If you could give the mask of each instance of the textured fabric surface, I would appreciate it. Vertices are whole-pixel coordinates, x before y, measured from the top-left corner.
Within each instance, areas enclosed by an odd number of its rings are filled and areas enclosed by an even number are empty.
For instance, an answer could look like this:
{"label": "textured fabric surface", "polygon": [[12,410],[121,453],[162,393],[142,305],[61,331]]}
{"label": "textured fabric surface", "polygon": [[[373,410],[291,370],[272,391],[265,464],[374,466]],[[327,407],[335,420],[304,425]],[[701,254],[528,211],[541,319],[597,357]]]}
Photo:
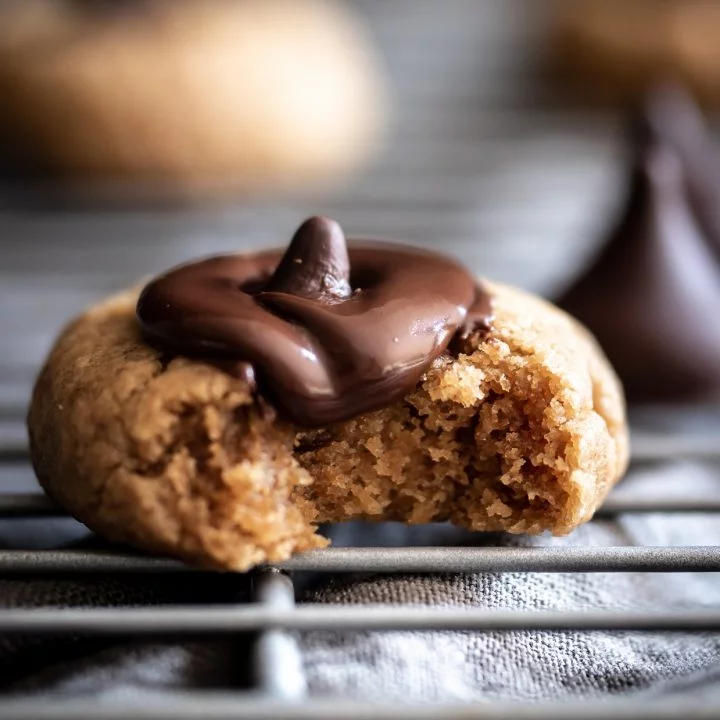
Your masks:
{"label": "textured fabric surface", "polygon": [[[429,633],[347,634],[309,633],[304,636],[305,667],[314,692],[363,697],[369,692],[398,700],[410,697],[430,701],[493,699],[541,700],[613,695],[642,691],[663,692],[682,680],[716,682],[712,674],[720,674],[720,637],[616,632],[573,633],[569,632],[437,632]],[[391,579],[371,577],[348,582],[338,581],[313,593],[311,600],[322,602],[434,605],[443,607],[530,610],[658,610],[720,605],[720,583],[716,574],[536,573],[471,574],[467,575],[404,576]],[[520,544],[555,546],[702,544],[720,542],[720,527],[711,516],[683,517],[631,516],[619,522],[597,522],[579,529],[569,538],[520,540]]]}
{"label": "textured fabric surface", "polygon": [[[170,644],[114,641],[68,635],[50,636],[0,635],[0,691],[60,691],[68,693],[116,693],[124,688],[209,687],[247,684],[247,641],[237,643],[217,642]],[[180,575],[156,576],[141,575],[106,577],[56,577],[0,579],[0,608],[61,607],[122,607],[243,602],[248,596],[248,579],[242,576],[206,576],[201,583]],[[81,545],[100,548],[102,543],[92,540]],[[12,547],[13,543],[4,542],[3,547]],[[88,532],[78,527],[77,532]]]}
{"label": "textured fabric surface", "polygon": [[[615,696],[628,693],[663,696],[689,692],[720,704],[720,635],[673,635],[608,632],[521,632],[305,633],[299,638],[311,694],[418,701],[525,700]],[[589,609],[652,610],[720,606],[719,574],[579,573],[488,573],[464,575],[449,574],[429,575],[297,577],[299,600],[324,603],[433,605],[446,607],[530,610],[578,610]],[[174,643],[104,643],[81,641],[36,640],[31,653],[26,643],[1,644],[0,661],[5,668],[20,668],[6,677],[5,690],[18,693],[85,694],[120,699],[182,687],[237,687],[249,684],[251,637],[229,640]],[[712,515],[649,515],[628,515],[617,521],[596,521],[579,529],[568,538],[523,538],[497,534],[479,535],[444,526],[406,528],[395,524],[373,525],[352,524],[327,529],[337,544],[410,545],[703,545],[720,543],[720,525]],[[122,605],[244,600],[245,588],[241,578],[218,578],[211,584],[141,578],[93,582],[80,587],[76,581],[5,581],[0,589],[3,605]],[[717,492],[718,471],[680,462],[635,472],[618,491],[624,493],[677,493],[679,497]]]}

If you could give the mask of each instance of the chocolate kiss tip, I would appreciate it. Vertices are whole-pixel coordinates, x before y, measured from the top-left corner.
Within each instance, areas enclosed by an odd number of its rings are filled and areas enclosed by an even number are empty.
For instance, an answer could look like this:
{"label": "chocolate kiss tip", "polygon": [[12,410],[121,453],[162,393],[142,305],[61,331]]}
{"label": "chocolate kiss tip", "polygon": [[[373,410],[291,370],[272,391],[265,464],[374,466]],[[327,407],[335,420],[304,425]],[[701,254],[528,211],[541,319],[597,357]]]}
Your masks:
{"label": "chocolate kiss tip", "polygon": [[662,140],[669,141],[674,144],[684,145],[695,142],[704,136],[705,128],[703,117],[693,97],[681,84],[666,80],[652,88],[645,96],[637,110],[633,124],[633,136],[642,143],[657,142]]}
{"label": "chocolate kiss tip", "polygon": [[350,297],[352,293],[350,285],[350,266],[346,238],[339,224],[333,220],[319,216],[314,216],[303,222],[294,235],[288,248],[265,289],[266,292],[282,292],[327,302],[336,302]]}

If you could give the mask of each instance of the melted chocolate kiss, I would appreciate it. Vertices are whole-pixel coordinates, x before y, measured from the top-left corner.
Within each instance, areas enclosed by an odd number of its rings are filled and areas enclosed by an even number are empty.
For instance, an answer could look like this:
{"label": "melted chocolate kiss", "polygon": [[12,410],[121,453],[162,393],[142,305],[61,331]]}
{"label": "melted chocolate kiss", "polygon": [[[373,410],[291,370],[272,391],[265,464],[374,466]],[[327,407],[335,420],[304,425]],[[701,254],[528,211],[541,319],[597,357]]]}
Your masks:
{"label": "melted chocolate kiss", "polygon": [[342,231],[335,221],[315,216],[301,225],[284,255],[279,251],[217,257],[180,267],[154,280],[143,291],[137,304],[137,318],[148,337],[174,350],[218,361],[227,371],[229,358],[235,364],[233,373],[247,375],[250,366],[261,390],[295,422],[310,427],[340,421],[387,405],[403,396],[416,385],[435,357],[442,353],[457,331],[488,330],[491,319],[490,297],[461,265],[439,254],[384,243],[352,243],[349,249]]}
{"label": "melted chocolate kiss", "polygon": [[636,401],[702,400],[720,400],[720,268],[711,243],[688,201],[688,179],[680,149],[655,137],[639,150],[629,200],[621,219],[597,260],[558,303],[585,324],[596,336],[624,383],[629,399]]}

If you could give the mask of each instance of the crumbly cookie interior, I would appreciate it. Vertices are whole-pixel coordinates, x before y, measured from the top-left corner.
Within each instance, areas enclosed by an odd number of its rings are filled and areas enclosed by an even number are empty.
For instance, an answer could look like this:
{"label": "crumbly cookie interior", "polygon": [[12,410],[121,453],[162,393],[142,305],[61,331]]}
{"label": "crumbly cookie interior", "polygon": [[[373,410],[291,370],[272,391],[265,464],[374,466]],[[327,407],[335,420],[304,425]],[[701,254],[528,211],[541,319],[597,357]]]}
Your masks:
{"label": "crumbly cookie interior", "polygon": [[[569,408],[552,406],[553,393],[549,379],[530,372],[523,375],[502,362],[503,348],[492,342],[480,354],[440,359],[419,388],[402,402],[330,429],[297,433],[293,457],[313,477],[313,484],[298,486],[297,494],[310,502],[320,522],[335,522],[351,518],[398,520],[411,523],[449,521],[474,530],[504,530],[516,533],[537,533],[550,529],[562,535],[577,524],[578,506],[571,501],[574,490],[570,477],[575,464],[572,430],[565,421]],[[487,366],[488,355],[494,355],[497,365]]]}

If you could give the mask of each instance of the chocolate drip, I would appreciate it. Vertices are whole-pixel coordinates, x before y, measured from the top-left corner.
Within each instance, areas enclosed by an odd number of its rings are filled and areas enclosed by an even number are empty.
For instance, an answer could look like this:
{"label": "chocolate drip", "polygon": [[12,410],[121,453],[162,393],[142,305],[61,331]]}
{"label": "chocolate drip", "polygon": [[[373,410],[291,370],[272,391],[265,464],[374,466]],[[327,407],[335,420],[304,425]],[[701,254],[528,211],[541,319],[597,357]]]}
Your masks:
{"label": "chocolate drip", "polygon": [[208,359],[227,369],[230,360],[246,375],[251,366],[260,391],[297,424],[316,426],[347,419],[394,402],[411,390],[457,332],[488,330],[492,315],[490,297],[463,267],[439,254],[384,243],[346,243],[341,227],[329,219],[317,217],[306,221],[297,231],[287,251],[217,257],[178,268],[153,281],[142,291],[137,308],[138,319],[148,338],[174,350]]}
{"label": "chocolate drip", "polygon": [[617,226],[595,262],[558,303],[585,324],[596,336],[624,383],[628,397],[633,401],[720,400],[720,284],[720,268],[712,246],[689,201],[687,173],[682,150],[656,133],[647,136],[638,151],[628,203]]}

